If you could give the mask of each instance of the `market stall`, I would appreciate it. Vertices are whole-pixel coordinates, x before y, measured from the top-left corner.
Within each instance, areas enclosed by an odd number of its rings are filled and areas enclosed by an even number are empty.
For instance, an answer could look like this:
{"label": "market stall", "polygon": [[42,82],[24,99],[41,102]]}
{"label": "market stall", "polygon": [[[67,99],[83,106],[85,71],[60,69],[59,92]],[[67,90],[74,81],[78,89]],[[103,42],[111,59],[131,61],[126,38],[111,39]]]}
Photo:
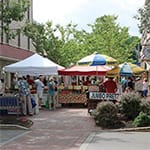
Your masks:
{"label": "market stall", "polygon": [[[12,73],[16,73],[18,75],[27,75],[36,76],[43,75],[47,76],[52,75],[58,75],[58,71],[59,69],[63,69],[65,68],[55,63],[47,58],[44,57],[36,53],[31,56],[25,59],[10,65],[4,67],[3,70],[6,72]],[[31,91],[31,95],[36,101],[36,105],[37,103],[35,110],[36,108],[36,112],[39,112],[38,107],[38,102],[37,98],[36,91],[35,89],[30,89]],[[11,92],[13,92],[12,90]],[[14,92],[16,92],[15,90]]]}
{"label": "market stall", "polygon": [[87,91],[98,91],[99,89],[98,82],[97,84],[95,79],[95,82],[89,81],[89,77],[90,78],[96,79],[95,78],[95,76],[99,78],[104,77],[106,74],[109,69],[110,71],[110,68],[106,66],[73,66],[65,69],[63,69],[58,71],[59,75],[66,76],[67,76],[72,79],[72,78],[76,77],[75,81],[68,85],[59,85],[59,103],[64,104],[87,104]]}
{"label": "market stall", "polygon": [[[113,68],[113,67],[118,65],[118,64],[117,60],[109,56],[102,54],[97,53],[99,52],[94,52],[94,53],[85,57],[81,59],[77,62],[80,65],[86,65],[93,66],[97,68],[100,66],[104,66],[105,65],[110,66],[109,70],[107,72]],[[105,98],[107,97],[103,97],[104,95],[108,95],[107,91],[104,90],[104,84],[103,86],[104,81],[104,79],[100,84],[99,82],[99,86],[97,90],[96,89],[94,90],[88,90],[88,94],[87,98],[88,104],[88,112],[93,109],[95,109],[98,103],[104,100],[109,100]],[[106,72],[105,76],[106,78],[106,74],[107,74]],[[111,100],[113,99],[108,99]],[[115,98],[117,98],[116,96]],[[109,94],[110,96],[110,93]],[[91,96],[92,95],[94,96]]]}

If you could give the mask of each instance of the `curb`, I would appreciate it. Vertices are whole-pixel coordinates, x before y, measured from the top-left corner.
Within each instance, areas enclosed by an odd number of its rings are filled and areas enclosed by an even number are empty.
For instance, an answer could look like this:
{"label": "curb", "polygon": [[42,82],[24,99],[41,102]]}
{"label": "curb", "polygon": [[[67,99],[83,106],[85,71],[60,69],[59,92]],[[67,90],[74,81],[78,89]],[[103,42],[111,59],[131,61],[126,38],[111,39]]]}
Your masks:
{"label": "curb", "polygon": [[143,127],[131,128],[119,129],[115,129],[111,131],[114,131],[120,132],[127,131],[150,131],[150,126],[146,127]]}
{"label": "curb", "polygon": [[127,128],[113,129],[103,129],[97,130],[93,130],[93,132],[121,132],[130,131],[128,132],[132,131],[135,132],[133,131],[137,132],[140,131],[138,132],[142,131],[140,132],[144,131],[142,132],[147,131],[149,132],[150,130],[150,126],[146,127],[141,127]]}
{"label": "curb", "polygon": [[14,128],[18,128],[24,130],[28,130],[30,129],[16,124],[0,124],[0,129]]}

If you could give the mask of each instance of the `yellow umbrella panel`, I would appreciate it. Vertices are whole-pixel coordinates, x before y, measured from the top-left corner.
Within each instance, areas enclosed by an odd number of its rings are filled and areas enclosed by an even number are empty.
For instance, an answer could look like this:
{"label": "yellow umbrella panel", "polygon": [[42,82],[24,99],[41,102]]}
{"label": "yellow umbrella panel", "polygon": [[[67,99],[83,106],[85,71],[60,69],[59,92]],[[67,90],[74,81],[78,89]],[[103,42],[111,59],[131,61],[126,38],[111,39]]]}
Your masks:
{"label": "yellow umbrella panel", "polygon": [[145,69],[137,65],[130,63],[129,64],[130,66],[134,76],[137,76],[146,71]]}
{"label": "yellow umbrella panel", "polygon": [[120,68],[119,66],[116,67],[108,71],[106,75],[108,77],[115,77],[119,76]]}
{"label": "yellow umbrella panel", "polygon": [[141,74],[146,71],[146,70],[139,66],[135,64],[129,63],[122,63],[124,64],[120,64],[119,66],[114,68],[107,72],[107,76],[110,77],[115,77],[120,75],[123,76],[137,76]]}

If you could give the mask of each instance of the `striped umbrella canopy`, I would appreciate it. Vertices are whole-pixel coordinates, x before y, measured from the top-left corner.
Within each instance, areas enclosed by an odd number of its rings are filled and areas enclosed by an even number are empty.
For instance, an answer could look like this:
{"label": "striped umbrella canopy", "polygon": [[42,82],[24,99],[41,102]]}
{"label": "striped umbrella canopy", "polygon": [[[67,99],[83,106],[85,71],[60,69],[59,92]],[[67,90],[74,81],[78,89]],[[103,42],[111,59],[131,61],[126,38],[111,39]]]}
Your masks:
{"label": "striped umbrella canopy", "polygon": [[96,52],[94,52],[94,53],[83,58],[76,63],[79,65],[88,65],[92,66],[107,65],[111,65],[112,66],[117,65],[117,60],[113,58],[106,55],[100,54]]}
{"label": "striped umbrella canopy", "polygon": [[135,76],[139,75],[144,72],[146,71],[146,70],[139,66],[135,64],[129,63],[125,63],[127,62],[124,63],[119,65],[120,69],[120,75],[123,76]]}
{"label": "striped umbrella canopy", "polygon": [[112,77],[116,76],[120,76],[118,75],[123,76],[137,76],[146,71],[146,70],[139,66],[135,64],[124,62],[126,63],[123,63],[107,72],[107,76],[111,77],[112,75]]}

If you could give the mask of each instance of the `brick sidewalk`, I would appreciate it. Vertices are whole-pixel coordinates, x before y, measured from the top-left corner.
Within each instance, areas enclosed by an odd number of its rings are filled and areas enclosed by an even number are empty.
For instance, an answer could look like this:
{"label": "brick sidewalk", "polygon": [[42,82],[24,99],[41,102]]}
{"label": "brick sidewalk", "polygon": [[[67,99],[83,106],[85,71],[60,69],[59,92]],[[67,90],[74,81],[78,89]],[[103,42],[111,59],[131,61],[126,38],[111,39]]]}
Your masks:
{"label": "brick sidewalk", "polygon": [[80,146],[90,134],[92,131],[96,131],[100,130],[100,127],[96,127],[93,118],[88,114],[87,109],[77,109],[61,108],[63,109],[58,109],[54,111],[49,111],[45,109],[41,110],[39,114],[32,117],[29,117],[34,123],[29,132],[18,138],[0,147],[1,149],[8,150],[24,150],[22,149],[32,150],[78,150]]}

